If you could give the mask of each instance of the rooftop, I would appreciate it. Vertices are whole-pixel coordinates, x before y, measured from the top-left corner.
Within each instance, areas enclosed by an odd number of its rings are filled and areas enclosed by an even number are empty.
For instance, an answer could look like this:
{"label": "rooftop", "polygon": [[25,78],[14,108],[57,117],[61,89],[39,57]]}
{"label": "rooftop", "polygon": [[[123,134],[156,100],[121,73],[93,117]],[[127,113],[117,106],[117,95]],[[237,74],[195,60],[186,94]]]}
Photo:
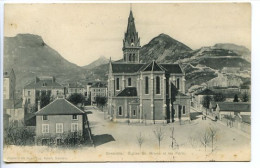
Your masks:
{"label": "rooftop", "polygon": [[117,96],[118,97],[130,97],[137,96],[137,91],[135,87],[128,87],[126,88],[120,92]]}
{"label": "rooftop", "polygon": [[141,71],[164,71],[168,73],[183,73],[183,72],[179,64],[160,64],[155,62],[157,61],[155,61],[145,64],[141,63],[135,64],[137,63],[129,63],[115,62],[111,63],[112,67],[112,72],[115,73],[133,73]]}
{"label": "rooftop", "polygon": [[63,99],[57,99],[52,102],[43,108],[36,112],[36,115],[63,115],[84,114],[84,112],[76,106],[68,101],[68,100],[61,98]]}
{"label": "rooftop", "polygon": [[247,102],[216,102],[216,105],[217,103],[221,111],[228,111],[243,112],[251,112],[251,103]]}
{"label": "rooftop", "polygon": [[205,90],[199,92],[194,95],[215,95],[215,91],[214,93],[213,91],[209,89],[205,89]]}
{"label": "rooftop", "polygon": [[77,82],[73,83],[69,83],[68,86],[70,88],[84,88],[82,84]]}
{"label": "rooftop", "polygon": [[91,85],[93,86],[90,87],[95,88],[106,88],[106,85],[105,84],[100,82],[97,82]]}
{"label": "rooftop", "polygon": [[47,89],[63,88],[63,86],[61,84],[57,83],[54,77],[37,77],[36,76],[35,81],[34,81],[25,86],[24,89],[44,89],[49,88]]}

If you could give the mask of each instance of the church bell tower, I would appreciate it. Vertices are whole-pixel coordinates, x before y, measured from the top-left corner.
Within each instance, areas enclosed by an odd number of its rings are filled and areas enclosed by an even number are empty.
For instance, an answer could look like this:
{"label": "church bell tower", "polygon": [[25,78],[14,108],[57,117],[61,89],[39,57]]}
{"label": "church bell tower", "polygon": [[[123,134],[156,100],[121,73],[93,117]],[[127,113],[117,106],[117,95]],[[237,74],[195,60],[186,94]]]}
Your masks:
{"label": "church bell tower", "polygon": [[139,51],[141,47],[140,44],[140,39],[138,36],[138,32],[136,32],[135,24],[133,14],[132,9],[130,9],[130,13],[128,19],[127,32],[126,30],[123,42],[123,46],[122,51],[123,49],[123,54],[124,62],[129,63],[139,63]]}

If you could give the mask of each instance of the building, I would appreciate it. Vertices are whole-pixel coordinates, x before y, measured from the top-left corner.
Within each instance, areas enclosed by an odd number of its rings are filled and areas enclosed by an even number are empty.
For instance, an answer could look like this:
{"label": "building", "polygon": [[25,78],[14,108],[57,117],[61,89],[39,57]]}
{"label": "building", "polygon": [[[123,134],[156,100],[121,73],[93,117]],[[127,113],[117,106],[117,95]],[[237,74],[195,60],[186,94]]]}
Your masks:
{"label": "building", "polygon": [[12,69],[9,71],[4,72],[3,79],[3,99],[15,99],[15,93],[16,79],[15,74],[13,69]]}
{"label": "building", "polygon": [[23,104],[27,103],[30,105],[37,107],[37,104],[41,97],[44,96],[49,96],[51,100],[53,100],[58,97],[64,97],[64,87],[56,81],[55,77],[51,76],[43,76],[41,77],[36,77],[34,81],[25,86],[23,90]]}
{"label": "building", "polygon": [[84,86],[81,84],[77,82],[73,83],[69,83],[67,89],[66,97],[68,97],[72,94],[77,93],[82,94],[84,97],[85,93]]}
{"label": "building", "polygon": [[[108,114],[113,121],[147,122],[155,123],[156,122],[172,122],[178,118],[189,118],[189,111],[190,103],[185,100],[189,101],[189,97],[185,95],[185,73],[179,64],[160,64],[155,61],[152,61],[148,63],[140,63],[140,39],[136,30],[133,13],[131,9],[128,21],[127,30],[124,35],[123,46],[123,62],[112,62],[111,59],[109,64],[108,87]],[[177,92],[181,93],[179,101],[174,102],[174,95],[177,95]],[[174,91],[176,87],[178,91]]]}
{"label": "building", "polygon": [[204,109],[203,104],[203,100],[205,96],[209,96],[213,98],[213,97],[216,93],[213,91],[207,88],[194,94],[193,105],[194,108],[199,111],[203,111]]}
{"label": "building", "polygon": [[36,142],[39,146],[40,144],[45,145],[54,144],[58,145],[63,143],[70,133],[76,133],[79,135],[84,137],[86,134],[85,123],[86,125],[86,114],[80,109],[65,99],[61,98],[61,99],[58,98],[48,105],[36,112]]}
{"label": "building", "polygon": [[250,119],[251,117],[251,103],[247,102],[211,102],[210,106],[211,112],[215,114],[219,120],[223,120],[221,119],[224,118],[228,116],[230,116],[234,118],[235,116],[239,116],[239,118],[244,119],[242,118],[247,119],[249,115]]}
{"label": "building", "polygon": [[243,82],[242,81],[239,77],[229,74],[226,74],[218,73],[218,77],[212,79],[207,82],[208,87],[231,87],[235,86],[239,87]]}
{"label": "building", "polygon": [[24,125],[24,115],[25,113],[24,108],[22,104],[23,101],[20,99],[21,100],[17,100],[5,99],[3,102],[3,113],[8,115],[8,123],[15,127],[20,127]]}
{"label": "building", "polygon": [[234,73],[235,74],[240,73],[241,68],[239,67],[222,67],[224,68],[220,71],[223,73]]}
{"label": "building", "polygon": [[91,96],[91,105],[96,104],[96,97],[107,97],[107,87],[104,83],[100,82],[96,82],[95,84],[94,82],[90,88]]}

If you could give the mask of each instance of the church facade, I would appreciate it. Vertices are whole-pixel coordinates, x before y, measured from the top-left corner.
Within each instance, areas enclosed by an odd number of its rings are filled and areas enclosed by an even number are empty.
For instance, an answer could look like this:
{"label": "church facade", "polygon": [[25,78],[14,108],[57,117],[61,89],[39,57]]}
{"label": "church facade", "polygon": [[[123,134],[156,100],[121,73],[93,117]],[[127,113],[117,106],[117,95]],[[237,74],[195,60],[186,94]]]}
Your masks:
{"label": "church facade", "polygon": [[179,64],[160,64],[155,61],[152,61],[148,63],[140,63],[140,39],[136,30],[133,14],[131,9],[128,21],[127,30],[124,36],[123,45],[123,60],[119,62],[114,62],[110,61],[109,65],[108,84],[108,115],[113,121],[120,122],[145,122],[156,123],[161,122],[166,123],[173,122],[177,119],[189,119],[190,103],[190,97],[185,95],[185,74],[182,68]]}

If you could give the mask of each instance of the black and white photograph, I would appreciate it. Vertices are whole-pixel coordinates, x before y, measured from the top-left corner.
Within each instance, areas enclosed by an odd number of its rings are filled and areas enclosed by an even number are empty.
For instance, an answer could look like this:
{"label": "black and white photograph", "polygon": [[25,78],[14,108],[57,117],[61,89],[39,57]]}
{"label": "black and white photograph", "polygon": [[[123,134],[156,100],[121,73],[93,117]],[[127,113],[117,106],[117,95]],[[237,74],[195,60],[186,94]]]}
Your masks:
{"label": "black and white photograph", "polygon": [[238,161],[251,161],[251,3],[44,3],[8,3],[4,6],[3,57],[3,109],[3,160],[8,163],[17,162],[145,162]]}

